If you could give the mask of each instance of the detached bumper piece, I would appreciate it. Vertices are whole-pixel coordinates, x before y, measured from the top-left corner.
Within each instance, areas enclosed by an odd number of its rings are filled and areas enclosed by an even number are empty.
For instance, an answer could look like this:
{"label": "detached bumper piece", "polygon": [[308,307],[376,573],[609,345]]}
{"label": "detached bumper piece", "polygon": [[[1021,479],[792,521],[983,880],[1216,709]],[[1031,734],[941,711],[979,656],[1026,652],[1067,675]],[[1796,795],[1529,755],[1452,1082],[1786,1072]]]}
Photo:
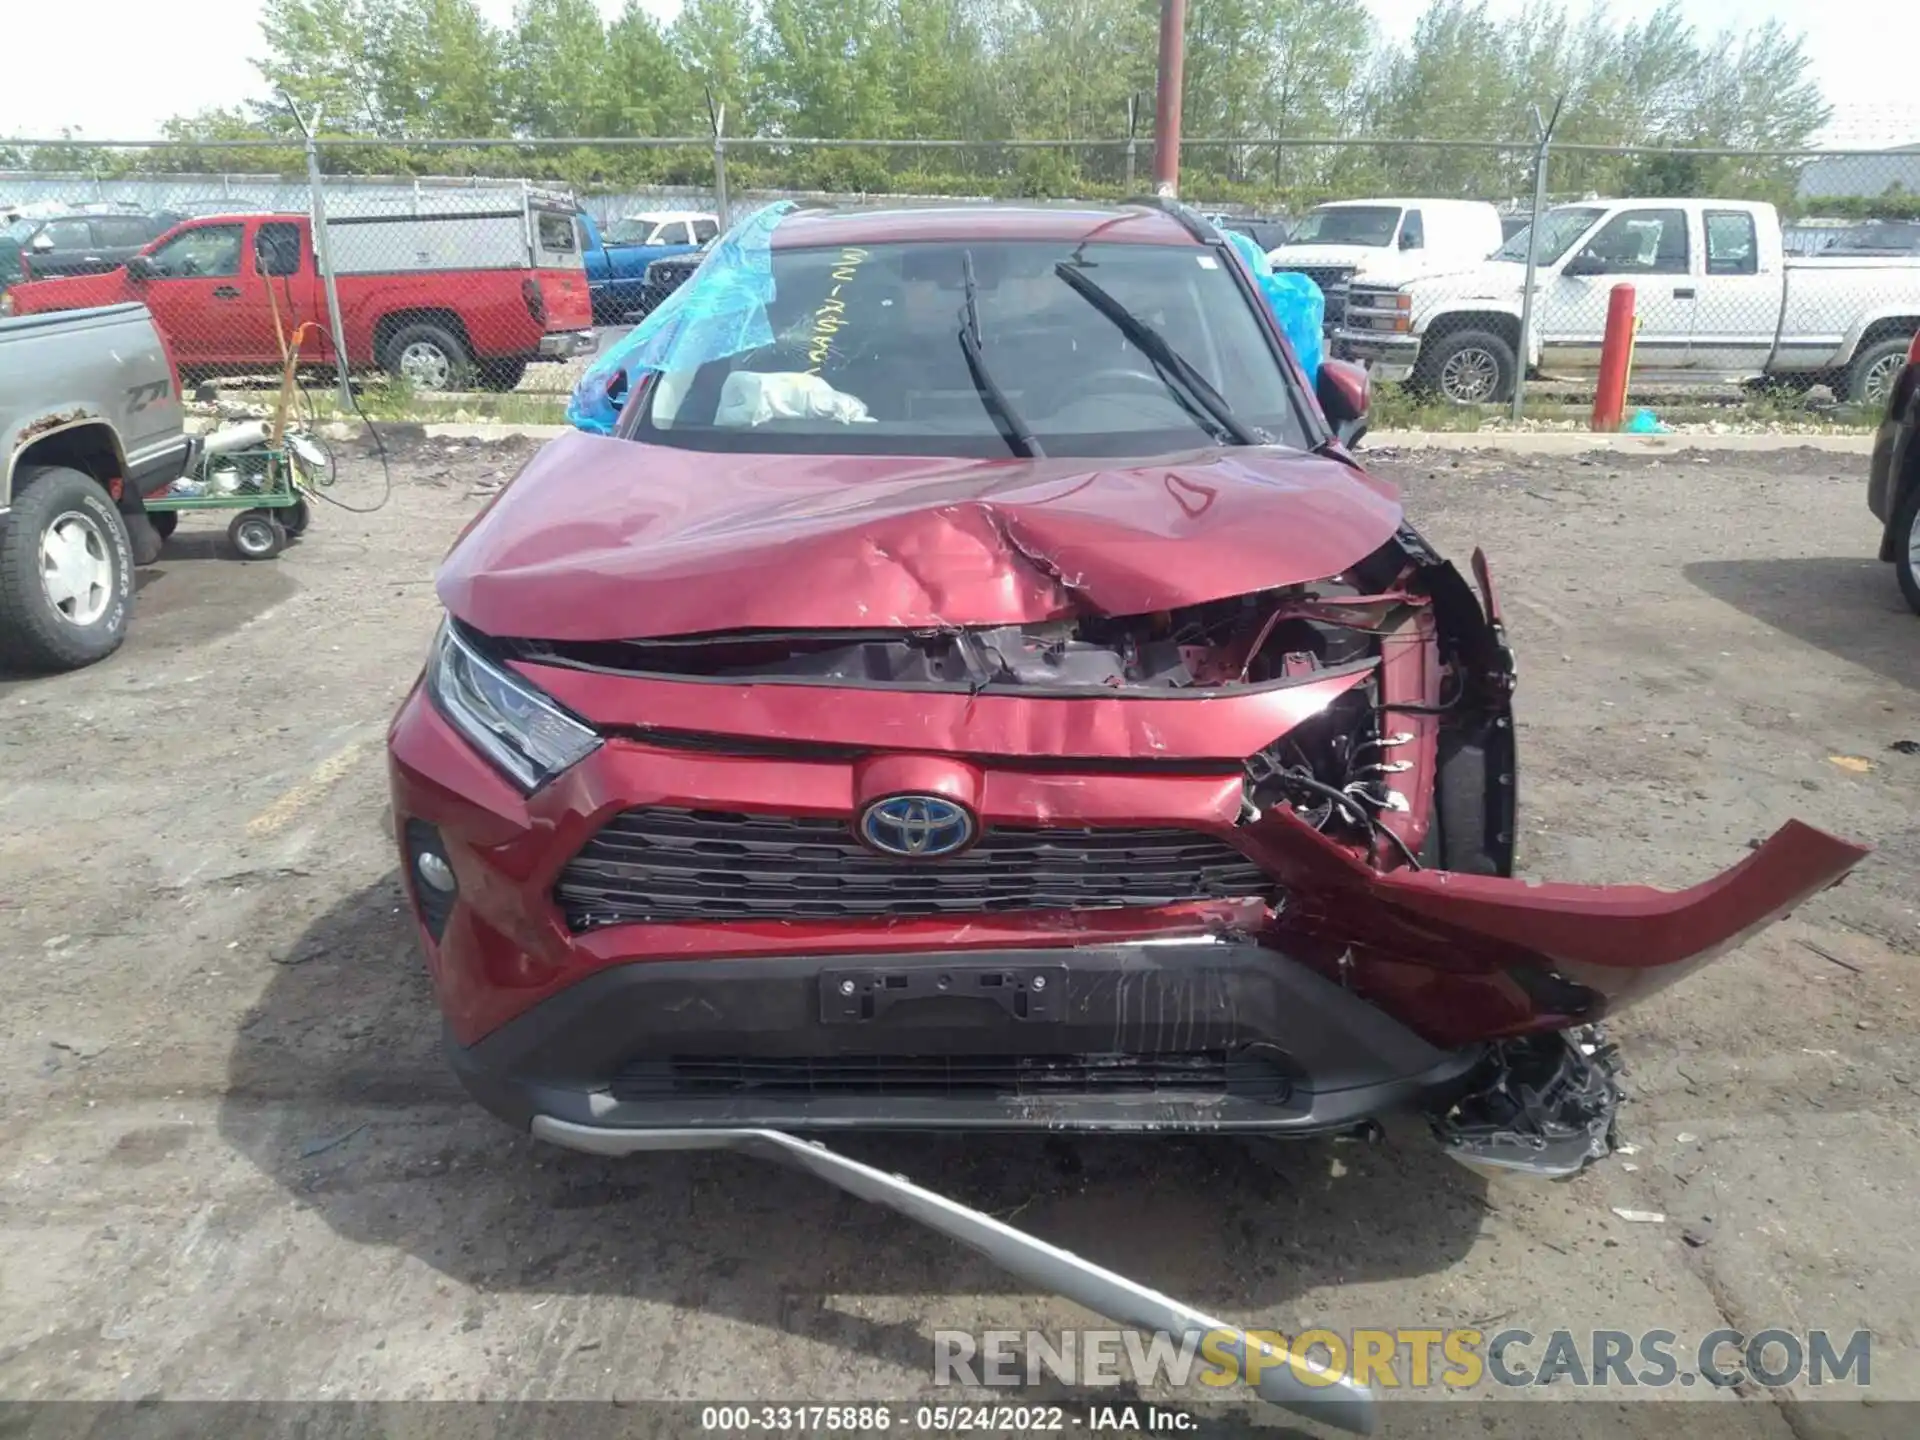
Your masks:
{"label": "detached bumper piece", "polygon": [[1479,1084],[1433,1121],[1437,1136],[1453,1157],[1474,1170],[1520,1173],[1540,1178],[1568,1179],[1613,1152],[1616,1112],[1623,1093],[1617,1082],[1617,1051],[1589,1027],[1576,1032],[1528,1037],[1495,1045],[1477,1079]]}
{"label": "detached bumper piece", "polygon": [[1270,1357],[1256,1372],[1255,1391],[1267,1402],[1350,1433],[1371,1435],[1377,1426],[1377,1401],[1371,1390],[1344,1376],[1333,1376],[1306,1356],[1284,1361],[1271,1345],[1187,1305],[909,1181],[778,1131],[760,1129],[658,1130],[611,1130],[538,1116],[530,1125],[534,1137],[589,1153],[620,1156],[652,1151],[718,1149],[737,1151],[796,1166],[858,1198],[892,1209],[967,1246],[1027,1283],[1073,1301],[1114,1322],[1149,1332],[1225,1336],[1224,1353],[1233,1354],[1244,1377],[1251,1353]]}

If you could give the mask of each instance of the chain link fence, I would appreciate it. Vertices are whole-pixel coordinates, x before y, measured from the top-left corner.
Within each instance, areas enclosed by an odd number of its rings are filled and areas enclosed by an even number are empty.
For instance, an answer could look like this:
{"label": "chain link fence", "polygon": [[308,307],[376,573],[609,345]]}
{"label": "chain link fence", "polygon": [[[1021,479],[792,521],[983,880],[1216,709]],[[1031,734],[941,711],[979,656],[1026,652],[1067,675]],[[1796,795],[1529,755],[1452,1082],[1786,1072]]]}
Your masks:
{"label": "chain link fence", "polygon": [[[0,142],[0,286],[15,314],[137,299],[151,308],[187,381],[228,398],[275,384],[290,346],[320,401],[339,394],[335,360],[344,352],[363,404],[436,417],[551,418],[592,354],[690,271],[699,246],[743,210],[777,198],[828,202],[1011,197],[1116,200],[1146,189],[1152,142],[1122,138],[997,143],[727,137],[628,141],[104,145]],[[1362,360],[1424,402],[1519,414],[1519,401],[1590,396],[1611,290],[1626,283],[1637,293],[1636,395],[1812,395],[1869,409],[1884,400],[1920,321],[1920,149],[1874,152],[1638,151],[1520,141],[1198,139],[1183,146],[1182,198],[1275,244],[1275,264],[1310,274],[1327,293],[1330,352]]]}

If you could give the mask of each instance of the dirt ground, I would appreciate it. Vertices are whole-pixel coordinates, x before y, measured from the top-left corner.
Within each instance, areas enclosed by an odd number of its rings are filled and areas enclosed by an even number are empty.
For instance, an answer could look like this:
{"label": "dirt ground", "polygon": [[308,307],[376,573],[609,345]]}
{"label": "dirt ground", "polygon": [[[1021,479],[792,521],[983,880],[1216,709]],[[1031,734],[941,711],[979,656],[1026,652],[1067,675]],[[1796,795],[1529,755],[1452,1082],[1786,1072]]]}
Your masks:
{"label": "dirt ground", "polygon": [[[130,641],[110,663],[65,678],[0,678],[0,944],[11,994],[0,1016],[0,1399],[804,1399],[929,1397],[932,1330],[1077,1326],[1090,1320],[906,1221],[743,1158],[688,1155],[610,1163],[548,1149],[509,1132],[466,1100],[437,1055],[438,1028],[383,829],[383,728],[415,674],[438,612],[430,575],[461,524],[533,446],[396,440],[391,503],[369,516],[323,507],[305,541],[271,564],[226,559],[216,520],[190,518],[143,582]],[[1302,1143],[1265,1165],[1228,1142],[894,1141],[857,1151],[1221,1315],[1290,1332],[1323,1326],[1667,1329],[1692,1342],[1718,1328],[1872,1330],[1874,1395],[1920,1401],[1920,1253],[1914,1227],[1920,758],[1889,747],[1920,736],[1920,630],[1875,552],[1859,460],[1788,450],[1766,455],[1554,458],[1375,453],[1425,532],[1457,559],[1481,543],[1493,560],[1520,660],[1524,873],[1576,881],[1694,883],[1794,816],[1879,847],[1853,877],[1719,964],[1618,1021],[1633,1095],[1622,1129],[1637,1150],[1566,1186],[1476,1179],[1406,1126],[1379,1147]],[[1742,1404],[1695,1407],[1686,1434],[1912,1434],[1914,1410],[1833,1405],[1804,1389]],[[1473,1431],[1574,1435],[1681,1433],[1643,1403],[1480,1408]],[[1385,1434],[1453,1433],[1446,1406],[1388,1405]],[[333,494],[358,506],[380,499],[380,469],[357,455]],[[1623,1221],[1614,1208],[1662,1212],[1665,1223]]]}

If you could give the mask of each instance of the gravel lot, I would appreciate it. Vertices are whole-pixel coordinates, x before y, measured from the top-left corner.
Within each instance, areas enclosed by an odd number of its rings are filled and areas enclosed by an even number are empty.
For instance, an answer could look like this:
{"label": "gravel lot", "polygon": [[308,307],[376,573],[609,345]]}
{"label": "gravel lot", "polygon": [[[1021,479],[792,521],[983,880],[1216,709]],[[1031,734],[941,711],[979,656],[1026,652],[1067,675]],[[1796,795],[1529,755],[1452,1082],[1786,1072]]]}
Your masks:
{"label": "gravel lot", "polygon": [[[396,439],[391,504],[369,516],[323,507],[305,541],[271,564],[229,560],[215,519],[191,517],[143,583],[131,641],[110,663],[69,677],[0,681],[0,943],[14,995],[0,1016],[0,1398],[860,1399],[928,1395],[932,1329],[1087,1325],[1088,1319],[903,1220],[742,1158],[683,1156],[611,1164],[534,1146],[468,1104],[437,1056],[438,1029],[382,828],[384,725],[414,676],[438,612],[429,577],[460,525],[533,447]],[[1634,1095],[1622,1128],[1639,1153],[1562,1187],[1476,1180],[1405,1127],[1378,1148],[1303,1143],[1265,1165],[1225,1142],[890,1141],[859,1152],[1243,1324],[1668,1329],[1871,1328],[1876,1394],[1920,1401],[1920,1253],[1910,1221],[1918,1166],[1915,954],[1920,948],[1920,758],[1889,747],[1920,736],[1920,630],[1875,551],[1859,460],[1789,450],[1763,455],[1548,458],[1377,452],[1423,530],[1458,560],[1482,543],[1501,583],[1522,668],[1523,871],[1572,881],[1692,883],[1794,815],[1880,847],[1847,884],[1619,1023]],[[1910,1434],[1904,1406],[1833,1406],[1801,1393],[1695,1410],[1686,1434]],[[1553,1411],[1561,1435],[1681,1433],[1644,1404]],[[1474,1416],[1488,1434],[1539,1434],[1540,1410],[1495,1404]],[[1393,1406],[1386,1434],[1455,1433],[1440,1407]],[[356,456],[334,494],[360,506],[380,498],[379,466]],[[1664,1212],[1665,1224],[1623,1222],[1613,1207]]]}

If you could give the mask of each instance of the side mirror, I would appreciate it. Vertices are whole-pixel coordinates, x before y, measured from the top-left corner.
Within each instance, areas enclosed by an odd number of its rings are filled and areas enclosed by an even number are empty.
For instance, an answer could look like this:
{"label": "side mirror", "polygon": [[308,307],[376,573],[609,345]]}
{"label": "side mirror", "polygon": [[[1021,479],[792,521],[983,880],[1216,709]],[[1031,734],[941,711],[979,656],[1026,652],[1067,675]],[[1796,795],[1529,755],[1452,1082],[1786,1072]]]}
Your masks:
{"label": "side mirror", "polygon": [[1416,233],[1408,233],[1402,232],[1397,247],[1402,251],[1408,251],[1422,248],[1422,237]]}
{"label": "side mirror", "polygon": [[1349,448],[1357,444],[1369,429],[1370,389],[1370,374],[1364,367],[1351,361],[1327,360],[1322,363],[1316,382],[1316,394],[1322,409],[1341,443]]}
{"label": "side mirror", "polygon": [[1567,262],[1562,271],[1563,276],[1573,278],[1596,276],[1606,273],[1606,262],[1591,250],[1584,250]]}
{"label": "side mirror", "polygon": [[136,281],[144,281],[152,278],[159,272],[151,258],[145,255],[135,255],[126,262],[126,270],[129,278]]}

